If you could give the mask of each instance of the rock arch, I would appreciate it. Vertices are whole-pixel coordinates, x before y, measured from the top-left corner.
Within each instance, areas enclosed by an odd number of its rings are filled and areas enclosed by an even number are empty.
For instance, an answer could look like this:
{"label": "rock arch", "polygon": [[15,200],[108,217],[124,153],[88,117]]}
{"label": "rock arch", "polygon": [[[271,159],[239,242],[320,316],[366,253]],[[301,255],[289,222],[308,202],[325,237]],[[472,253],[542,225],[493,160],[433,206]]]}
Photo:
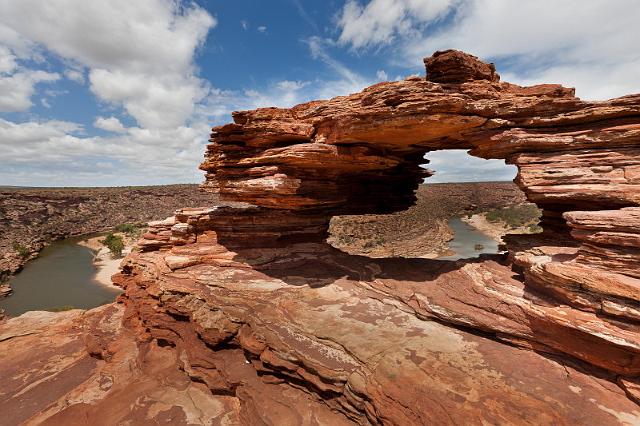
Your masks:
{"label": "rock arch", "polygon": [[634,95],[603,102],[584,102],[574,96],[574,90],[551,84],[523,87],[500,81],[494,67],[461,51],[438,52],[426,60],[427,78],[411,77],[403,81],[379,83],[356,94],[303,104],[289,109],[268,108],[233,113],[234,123],[214,128],[202,169],[207,173],[205,188],[219,192],[223,199],[244,202],[283,213],[323,216],[346,214],[388,213],[405,209],[414,202],[413,193],[417,186],[430,173],[419,167],[426,152],[442,149],[468,149],[470,154],[484,158],[503,159],[519,168],[516,184],[544,211],[543,227],[557,231],[568,230],[561,215],[566,211],[616,209],[640,205],[639,96]]}
{"label": "rock arch", "polygon": [[[416,402],[381,373],[386,363],[365,354],[369,348],[394,347],[393,364],[423,372],[418,346],[428,356],[433,322],[449,325],[470,339],[469,331],[499,342],[534,350],[562,363],[547,367],[558,373],[553,380],[572,380],[562,364],[610,384],[617,382],[634,401],[640,398],[640,94],[599,102],[586,102],[575,97],[573,90],[555,84],[523,87],[501,81],[493,66],[461,51],[444,51],[425,59],[427,76],[376,84],[356,94],[284,108],[267,108],[233,113],[233,123],[214,128],[201,168],[206,172],[205,189],[219,193],[222,199],[237,204],[203,209],[182,209],[166,221],[154,223],[113,279],[123,287],[129,325],[147,340],[159,339],[179,352],[184,371],[220,394],[232,394],[256,411],[255,397],[274,384],[292,382],[323,398],[331,409],[353,419],[402,424],[419,423],[428,418],[410,408]],[[509,258],[454,262],[420,259],[373,259],[348,255],[323,244],[332,215],[396,212],[413,204],[415,188],[431,173],[420,167],[427,151],[464,148],[477,157],[503,159],[519,168],[516,184],[544,211],[543,234],[508,237]],[[526,400],[532,416],[550,413],[549,402],[535,395],[535,385],[504,385],[495,408],[461,397],[465,408],[473,407],[478,418],[521,419],[521,401]],[[493,389],[493,381],[516,374],[489,350],[479,357],[486,366],[510,373],[491,375],[492,385],[483,382],[484,369],[470,370],[464,361],[448,359],[454,373],[473,378],[482,390]],[[453,402],[449,395],[438,395],[440,371],[434,367],[433,373],[420,379],[429,386],[421,403],[433,411]],[[576,402],[573,385],[558,393],[557,408],[598,415],[585,397]],[[342,297],[365,302],[343,306]],[[227,365],[242,365],[243,378]],[[258,373],[274,377],[273,382],[259,380]],[[360,331],[341,329],[340,320]],[[408,379],[403,388],[423,385]]]}
{"label": "rock arch", "polygon": [[[631,95],[603,102],[587,102],[575,97],[575,90],[552,84],[523,87],[501,81],[493,65],[454,49],[426,57],[427,77],[410,77],[402,81],[378,83],[356,94],[302,104],[289,109],[267,108],[233,113],[234,123],[214,128],[202,168],[206,173],[205,188],[218,192],[223,199],[256,205],[255,215],[263,218],[256,237],[269,236],[262,244],[283,244],[291,236],[295,241],[324,239],[331,215],[389,213],[405,209],[414,202],[414,190],[430,172],[419,167],[426,152],[443,149],[468,149],[470,154],[484,158],[501,159],[518,167],[517,184],[543,211],[543,235],[507,238],[511,260],[524,271],[527,283],[576,308],[634,321],[640,320],[640,267],[638,224],[640,197],[640,95]],[[252,233],[247,228],[248,234],[229,235],[231,246]],[[640,367],[640,358],[630,362]]]}

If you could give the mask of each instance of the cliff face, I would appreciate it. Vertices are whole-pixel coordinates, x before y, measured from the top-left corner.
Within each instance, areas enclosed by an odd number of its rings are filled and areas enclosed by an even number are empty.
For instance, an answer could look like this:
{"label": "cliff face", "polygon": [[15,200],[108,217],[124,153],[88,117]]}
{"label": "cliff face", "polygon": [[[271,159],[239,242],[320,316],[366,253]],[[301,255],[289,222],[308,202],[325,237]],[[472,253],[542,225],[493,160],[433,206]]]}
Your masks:
{"label": "cliff face", "polygon": [[[234,113],[234,123],[215,128],[201,168],[207,172],[206,189],[217,192],[222,200],[247,203],[230,207],[183,209],[165,221],[152,223],[135,252],[126,258],[114,281],[124,288],[123,328],[111,337],[89,340],[90,352],[108,367],[111,358],[134,349],[140,353],[135,372],[150,368],[161,353],[184,384],[210,393],[198,399],[197,407],[219,407],[224,414],[193,416],[193,409],[166,397],[144,413],[151,420],[171,412],[176,422],[238,424],[631,424],[640,422],[640,328],[640,275],[638,271],[640,195],[640,94],[593,104],[574,97],[573,90],[554,85],[522,87],[502,82],[492,66],[462,52],[446,51],[426,59],[427,77],[374,85],[357,94],[280,109],[272,108]],[[507,237],[508,254],[458,261],[397,258],[375,259],[343,253],[324,242],[332,215],[395,212],[412,204],[416,187],[430,172],[420,167],[429,150],[468,148],[473,156],[504,159],[520,169],[515,183],[544,211],[543,234]],[[90,401],[53,410],[58,422],[97,412],[112,394],[107,392]],[[113,344],[126,334],[137,342],[126,348]],[[114,373],[113,379],[122,389],[124,380]]]}

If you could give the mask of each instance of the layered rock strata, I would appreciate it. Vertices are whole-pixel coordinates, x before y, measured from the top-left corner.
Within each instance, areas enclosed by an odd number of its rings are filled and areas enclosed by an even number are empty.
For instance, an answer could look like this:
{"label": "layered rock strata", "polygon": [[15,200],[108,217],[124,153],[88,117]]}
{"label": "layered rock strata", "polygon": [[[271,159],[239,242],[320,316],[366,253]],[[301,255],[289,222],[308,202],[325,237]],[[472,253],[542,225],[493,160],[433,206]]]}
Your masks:
{"label": "layered rock strata", "polygon": [[[289,109],[270,108],[234,113],[234,123],[214,128],[202,169],[208,173],[205,188],[216,192],[225,200],[248,203],[253,207],[178,211],[165,247],[132,257],[118,280],[125,288],[129,307],[153,338],[194,350],[186,359],[198,360],[192,374],[216,391],[237,393],[236,382],[225,367],[200,364],[220,346],[240,351],[266,382],[297,384],[324,400],[327,405],[354,421],[401,423],[440,419],[425,401],[431,398],[446,406],[446,396],[436,398],[430,388],[427,398],[381,393],[376,377],[380,360],[357,354],[362,346],[384,351],[378,344],[352,343],[348,339],[385,342],[375,310],[390,310],[431,325],[439,323],[481,333],[483,337],[546,353],[620,386],[634,399],[633,379],[640,374],[637,274],[632,255],[637,229],[629,224],[616,239],[601,232],[640,202],[636,170],[640,164],[640,95],[597,103],[580,101],[572,90],[556,85],[523,87],[501,82],[493,67],[459,51],[440,52],[427,60],[427,77],[377,84],[353,95],[299,105]],[[428,151],[463,147],[484,158],[501,158],[518,167],[517,185],[544,211],[544,234],[514,241],[508,258],[458,263],[405,260],[375,261],[338,252],[322,243],[330,217],[339,214],[386,213],[405,209],[413,202],[415,187],[432,172],[420,167]],[[339,324],[345,310],[367,325],[356,337]],[[344,307],[327,307],[318,292],[341,292]],[[408,334],[395,330],[392,348],[407,340]],[[410,369],[410,355],[398,361],[399,370]],[[416,359],[434,350],[423,342]],[[361,306],[363,300],[381,303],[377,308]],[[414,331],[418,340],[425,339],[424,329]],[[323,311],[332,312],[324,323],[319,318]],[[176,332],[176,318],[187,327]],[[402,331],[412,328],[400,321]],[[312,310],[311,319],[301,312]],[[468,397],[458,407],[469,405]]]}
{"label": "layered rock strata", "polygon": [[[161,355],[182,389],[198,391],[199,417],[189,405],[167,403],[144,412],[149,421],[167,415],[177,423],[270,424],[632,424],[640,423],[640,323],[637,261],[640,147],[640,94],[602,102],[584,102],[559,85],[518,86],[500,81],[494,67],[460,51],[445,51],[426,59],[427,77],[377,84],[357,94],[299,105],[289,109],[268,108],[234,113],[234,123],[214,128],[202,168],[208,174],[204,186],[225,200],[250,204],[243,206],[179,210],[173,218],[152,224],[134,252],[126,258],[114,282],[123,287],[124,327],[105,338],[87,340],[89,352],[109,369],[121,350],[142,360],[130,370],[144,378],[154,362],[146,363],[143,354]],[[433,172],[420,167],[430,150],[468,148],[473,156],[504,159],[518,167],[517,185],[544,211],[543,234],[505,238],[509,253],[457,261],[398,258],[375,259],[344,253],[323,242],[333,215],[395,212],[412,205],[415,187]],[[64,421],[75,413],[92,417],[111,397],[135,399],[137,381],[113,374],[118,390],[97,395],[95,399],[50,406],[44,417]],[[24,393],[21,387],[4,398],[12,404]],[[126,350],[108,342],[135,339]],[[127,388],[121,377],[131,382],[131,398],[117,392]],[[19,382],[23,375],[0,375]]]}
{"label": "layered rock strata", "polygon": [[[181,348],[195,348],[187,358],[193,375],[216,391],[241,393],[226,368],[204,362],[221,348],[240,351],[265,382],[302,386],[352,421],[378,423],[422,423],[427,418],[446,419],[428,400],[442,408],[450,404],[451,394],[436,397],[433,388],[424,389],[424,397],[402,393],[389,395],[391,385],[381,387],[377,376],[389,350],[409,343],[408,329],[415,331],[416,348],[403,350],[395,374],[424,366],[422,358],[435,352],[424,328],[443,323],[461,333],[480,333],[483,339],[535,350],[554,360],[621,386],[630,398],[637,398],[633,385],[640,374],[640,343],[637,284],[635,208],[639,203],[640,95],[594,103],[575,98],[573,90],[554,85],[522,87],[500,81],[494,68],[465,53],[447,50],[427,59],[427,79],[414,77],[398,82],[380,83],[355,94],[283,109],[270,108],[234,113],[234,123],[214,128],[202,168],[207,174],[205,188],[217,192],[223,200],[249,203],[254,207],[179,211],[169,231],[151,231],[145,240],[165,232],[165,244],[156,251],[131,256],[118,281],[126,290],[127,305],[151,336]],[[420,167],[430,150],[468,148],[473,156],[503,159],[519,168],[516,183],[543,211],[543,235],[510,239],[508,257],[469,262],[445,262],[410,259],[376,260],[346,255],[322,243],[330,217],[340,214],[386,213],[405,209],[413,202],[415,187],[432,172]],[[390,312],[403,316],[396,337],[389,341],[381,336],[391,335]],[[326,305],[320,292],[339,293],[343,306]],[[491,422],[490,417],[466,412],[450,419],[454,424],[469,416]],[[508,408],[493,414],[504,421],[514,412]],[[473,406],[467,394],[456,408]],[[417,379],[406,382],[400,389],[423,383]],[[427,360],[431,375],[438,364]],[[564,412],[547,419],[577,415]],[[369,349],[379,356],[358,354]],[[549,405],[536,410],[553,412]],[[356,317],[362,330],[350,322]]]}

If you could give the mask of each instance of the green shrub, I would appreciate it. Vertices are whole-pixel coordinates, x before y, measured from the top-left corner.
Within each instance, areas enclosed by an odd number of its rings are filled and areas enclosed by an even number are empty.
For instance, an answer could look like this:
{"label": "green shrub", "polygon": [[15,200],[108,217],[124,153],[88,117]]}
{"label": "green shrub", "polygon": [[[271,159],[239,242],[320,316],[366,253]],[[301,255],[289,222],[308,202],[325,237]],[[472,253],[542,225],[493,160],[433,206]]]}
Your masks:
{"label": "green shrub", "polygon": [[17,242],[13,242],[12,246],[15,251],[24,259],[25,259],[31,255],[31,252],[28,247],[25,246]]}
{"label": "green shrub", "polygon": [[528,226],[528,229],[530,233],[539,233],[543,231],[543,228],[537,224],[532,224]]}
{"label": "green shrub", "polygon": [[378,246],[384,245],[385,243],[385,238],[380,235],[376,235],[373,239],[369,240],[364,243],[363,248],[368,249]]}
{"label": "green shrub", "polygon": [[121,232],[126,234],[131,237],[135,237],[135,238],[139,237],[142,232],[147,225],[143,223],[125,223],[118,225],[114,228],[116,232]]}
{"label": "green shrub", "polygon": [[355,239],[351,236],[347,235],[342,234],[344,235],[340,235],[338,238],[339,243],[344,244],[351,244],[353,243]]}
{"label": "green shrub", "polygon": [[122,256],[122,252],[124,249],[124,242],[122,237],[114,234],[110,233],[106,235],[105,239],[100,241],[101,243],[109,249],[113,257],[118,257]]}
{"label": "green shrub", "polygon": [[518,228],[527,225],[537,225],[541,214],[540,210],[533,204],[523,204],[519,205],[515,205],[489,211],[484,215],[489,222],[502,222],[511,229]]}

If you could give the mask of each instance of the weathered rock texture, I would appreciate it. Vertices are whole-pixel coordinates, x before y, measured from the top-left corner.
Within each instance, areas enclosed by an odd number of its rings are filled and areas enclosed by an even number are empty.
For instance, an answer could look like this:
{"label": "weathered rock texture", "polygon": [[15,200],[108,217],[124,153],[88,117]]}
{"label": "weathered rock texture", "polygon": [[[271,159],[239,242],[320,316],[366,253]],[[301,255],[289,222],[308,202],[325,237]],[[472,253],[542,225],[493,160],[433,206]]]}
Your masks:
{"label": "weathered rock texture", "polygon": [[[357,94],[280,109],[272,108],[234,113],[234,123],[215,128],[202,167],[207,173],[206,188],[218,193],[223,200],[243,202],[251,206],[183,209],[166,221],[153,223],[135,253],[127,257],[114,281],[124,288],[125,328],[115,336],[135,335],[137,346],[165,354],[188,385],[211,392],[200,404],[224,408],[229,415],[220,423],[265,424],[639,424],[640,420],[640,317],[637,267],[640,146],[640,94],[593,104],[575,98],[572,90],[554,84],[526,87],[500,82],[494,68],[463,52],[446,51],[427,59],[428,77],[374,85]],[[484,158],[502,158],[520,168],[516,183],[544,211],[543,234],[507,238],[508,254],[463,261],[391,258],[377,259],[346,254],[323,242],[332,215],[395,212],[412,205],[415,188],[430,172],[420,167],[426,152],[461,147]],[[92,401],[53,409],[61,421],[76,413],[98,413],[109,391]],[[171,403],[153,410],[198,423],[208,412],[194,419],[190,407]],[[101,346],[89,341],[90,352],[114,368]]]}

